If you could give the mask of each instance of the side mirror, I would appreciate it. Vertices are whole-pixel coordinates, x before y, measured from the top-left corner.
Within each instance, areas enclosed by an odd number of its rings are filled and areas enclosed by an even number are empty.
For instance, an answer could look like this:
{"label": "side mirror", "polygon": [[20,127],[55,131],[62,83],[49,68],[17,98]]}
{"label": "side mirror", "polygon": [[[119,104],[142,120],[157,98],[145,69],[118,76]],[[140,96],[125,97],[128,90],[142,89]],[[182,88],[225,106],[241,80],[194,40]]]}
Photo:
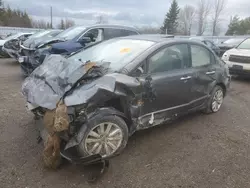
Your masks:
{"label": "side mirror", "polygon": [[138,76],[141,76],[144,72],[143,68],[141,66],[137,68],[135,73],[137,77]]}
{"label": "side mirror", "polygon": [[143,68],[142,67],[138,67],[132,74],[133,77],[140,77],[144,72]]}
{"label": "side mirror", "polygon": [[81,37],[83,38],[79,39],[79,42],[82,43],[90,43],[91,41],[90,37]]}

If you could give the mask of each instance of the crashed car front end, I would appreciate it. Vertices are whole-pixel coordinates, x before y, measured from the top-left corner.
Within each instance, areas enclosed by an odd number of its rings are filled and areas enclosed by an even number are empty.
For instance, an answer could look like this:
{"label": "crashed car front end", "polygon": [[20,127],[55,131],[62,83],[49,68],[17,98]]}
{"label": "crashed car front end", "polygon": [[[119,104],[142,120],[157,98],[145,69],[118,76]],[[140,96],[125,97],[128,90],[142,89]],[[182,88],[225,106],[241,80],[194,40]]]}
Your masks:
{"label": "crashed car front end", "polygon": [[[48,53],[49,49],[49,46],[45,48],[39,49],[31,49],[25,48],[22,46],[21,55],[18,60],[20,64],[21,69],[23,73],[25,76],[29,76],[38,66],[40,66]],[[42,57],[41,55],[41,51],[43,52]]]}
{"label": "crashed car front end", "polygon": [[[46,166],[57,166],[61,158],[60,152],[65,156],[65,151],[77,147],[82,139],[84,130],[86,129],[87,123],[91,118],[105,114],[110,114],[120,116],[124,118],[131,116],[131,111],[135,117],[137,106],[136,101],[140,99],[140,95],[136,96],[134,92],[142,87],[141,82],[131,77],[121,74],[109,72],[109,63],[105,62],[97,63],[88,62],[85,64],[77,59],[73,66],[66,68],[69,63],[64,57],[57,55],[52,55],[47,58],[44,63],[33,72],[25,81],[23,85],[23,93],[27,100],[29,109],[35,114],[36,121],[42,137],[47,143],[44,150],[44,158]],[[122,97],[130,103],[131,110],[129,108],[125,114],[112,107],[105,106],[105,102],[117,96]],[[52,157],[52,151],[57,154],[57,158],[48,162],[48,158]]]}
{"label": "crashed car front end", "polygon": [[5,43],[2,49],[5,53],[6,53],[11,57],[17,60],[18,60],[19,55],[20,47],[19,45],[20,41],[19,39],[13,39],[11,40],[10,40],[6,42]]}
{"label": "crashed car front end", "polygon": [[42,64],[46,56],[50,54],[51,46],[52,43],[55,43],[60,41],[62,41],[57,39],[55,40],[50,40],[47,44],[47,42],[41,44],[37,46],[27,47],[23,45],[20,45],[21,47],[19,55],[18,60],[20,64],[21,68],[22,71],[25,76],[29,76],[36,68]]}

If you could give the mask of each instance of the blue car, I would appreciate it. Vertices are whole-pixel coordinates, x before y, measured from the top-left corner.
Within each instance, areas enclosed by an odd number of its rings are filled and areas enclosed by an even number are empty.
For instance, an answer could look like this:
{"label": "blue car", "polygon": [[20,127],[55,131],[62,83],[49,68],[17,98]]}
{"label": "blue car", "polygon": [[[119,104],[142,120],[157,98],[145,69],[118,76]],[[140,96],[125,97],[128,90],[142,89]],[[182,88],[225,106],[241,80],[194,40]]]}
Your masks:
{"label": "blue car", "polygon": [[140,33],[132,27],[115,25],[103,24],[99,24],[97,25],[93,25],[88,27],[82,26],[75,26],[67,29],[59,34],[55,37],[51,38],[30,46],[24,42],[22,46],[23,52],[23,56],[20,58],[21,68],[25,76],[28,76],[35,69],[42,64],[46,56],[53,54],[58,54],[66,56],[71,54],[87,46],[107,40],[112,38],[133,35],[137,35]]}

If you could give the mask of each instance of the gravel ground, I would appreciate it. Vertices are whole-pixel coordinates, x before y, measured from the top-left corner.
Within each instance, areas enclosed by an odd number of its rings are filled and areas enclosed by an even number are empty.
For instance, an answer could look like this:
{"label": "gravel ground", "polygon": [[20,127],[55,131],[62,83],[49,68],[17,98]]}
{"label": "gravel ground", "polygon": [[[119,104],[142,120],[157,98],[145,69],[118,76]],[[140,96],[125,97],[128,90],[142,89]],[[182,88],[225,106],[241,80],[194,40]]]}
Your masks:
{"label": "gravel ground", "polygon": [[225,100],[221,111],[216,114],[210,115],[204,115],[200,113],[196,113],[181,119],[171,124],[165,125],[139,132],[132,136],[125,151],[119,156],[111,160],[111,165],[109,170],[96,184],[92,185],[86,182],[86,171],[76,166],[68,164],[63,166],[58,171],[52,171],[44,168],[41,160],[42,144],[37,144],[36,139],[37,135],[33,123],[32,115],[25,110],[25,102],[20,92],[21,83],[23,79],[21,75],[19,65],[15,62],[9,59],[1,59],[0,64],[0,160],[0,188],[11,188],[15,187],[26,188],[64,188],[79,187],[83,188],[92,187],[105,187],[109,188],[116,187],[147,187],[160,188],[164,187],[173,188],[191,188],[195,187],[204,188],[208,187],[215,188],[223,188],[250,187],[250,163],[249,159],[250,155],[250,127],[249,123],[250,101],[250,81],[239,79],[232,81],[232,86]]}

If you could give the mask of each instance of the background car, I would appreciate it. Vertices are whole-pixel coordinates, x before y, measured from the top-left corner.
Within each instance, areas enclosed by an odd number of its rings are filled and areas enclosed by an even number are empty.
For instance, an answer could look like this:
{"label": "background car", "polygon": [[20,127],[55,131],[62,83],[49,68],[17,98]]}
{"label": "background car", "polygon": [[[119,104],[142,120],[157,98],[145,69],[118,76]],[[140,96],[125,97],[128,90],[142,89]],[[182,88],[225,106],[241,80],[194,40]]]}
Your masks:
{"label": "background car", "polygon": [[250,76],[250,38],[247,38],[234,48],[225,52],[222,58],[222,60],[224,60],[229,67],[230,73],[234,75],[245,76]]}
{"label": "background car", "polygon": [[[63,98],[62,104],[68,114],[70,123],[64,132],[66,135],[60,137],[62,145],[62,153],[66,156],[71,149],[75,149],[82,157],[99,154],[105,159],[119,154],[125,147],[129,137],[136,131],[158,125],[187,113],[198,110],[202,110],[207,113],[214,113],[220,110],[230,82],[230,76],[226,64],[218,58],[212,50],[202,43],[191,40],[178,40],[176,39],[138,35],[128,37],[116,38],[100,43],[67,57],[59,56],[50,56],[24,81],[22,89],[28,103],[28,107],[36,116],[42,135],[46,135],[46,129],[42,124],[44,116],[49,123],[48,115],[51,111],[58,107],[58,102]],[[48,114],[45,109],[49,109]]]}
{"label": "background car", "polygon": [[29,75],[31,72],[41,64],[46,56],[51,54],[55,54],[68,55],[81,49],[87,45],[92,45],[90,44],[96,43],[116,37],[126,36],[131,35],[135,35],[140,34],[133,27],[121,26],[117,25],[101,24],[93,25],[88,27],[82,26],[75,26],[68,29],[62,32],[55,37],[43,42],[44,43],[31,47],[33,48],[27,48],[24,42],[22,47],[24,50],[24,57],[20,60],[21,66],[25,76]]}
{"label": "background car", "polygon": [[62,30],[52,29],[54,30],[44,30],[35,34],[28,38],[30,39],[27,40],[22,42],[21,44],[22,48],[27,49],[34,49],[38,47],[38,46],[43,44],[44,42],[45,44],[45,41],[49,40],[54,37],[56,37],[60,32],[61,34]]}
{"label": "background car", "polygon": [[3,47],[3,51],[9,55],[11,57],[17,60],[18,60],[20,47],[20,43],[26,40],[35,33],[18,33],[16,34],[11,36],[5,39],[5,42]]}
{"label": "background car", "polygon": [[4,40],[0,40],[0,45],[2,53],[3,56],[7,57],[11,57],[16,58],[16,54],[11,50],[8,49],[14,47],[15,48],[20,45],[19,44],[18,42],[24,40],[25,40],[34,33],[15,33],[17,34],[9,35],[11,36],[5,38]]}
{"label": "background car", "polygon": [[226,51],[236,47],[237,46],[246,38],[231,38],[233,39],[229,39],[223,42],[219,45],[220,51],[220,56],[221,58]]}

